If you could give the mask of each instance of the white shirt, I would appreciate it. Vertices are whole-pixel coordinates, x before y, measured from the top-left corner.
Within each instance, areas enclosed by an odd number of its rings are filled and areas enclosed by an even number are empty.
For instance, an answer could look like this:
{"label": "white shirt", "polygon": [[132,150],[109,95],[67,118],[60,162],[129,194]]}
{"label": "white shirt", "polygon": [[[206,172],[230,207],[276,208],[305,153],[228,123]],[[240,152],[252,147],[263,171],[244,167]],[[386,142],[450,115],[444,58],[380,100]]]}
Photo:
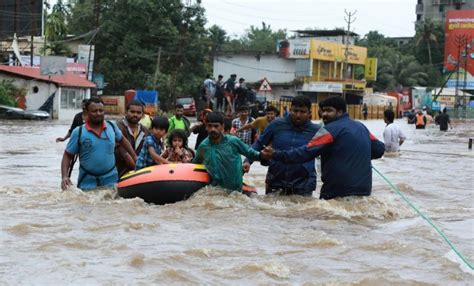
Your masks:
{"label": "white shirt", "polygon": [[403,133],[396,124],[392,123],[389,123],[385,128],[383,134],[386,152],[398,152],[399,150],[399,143],[401,139],[403,140],[407,139]]}

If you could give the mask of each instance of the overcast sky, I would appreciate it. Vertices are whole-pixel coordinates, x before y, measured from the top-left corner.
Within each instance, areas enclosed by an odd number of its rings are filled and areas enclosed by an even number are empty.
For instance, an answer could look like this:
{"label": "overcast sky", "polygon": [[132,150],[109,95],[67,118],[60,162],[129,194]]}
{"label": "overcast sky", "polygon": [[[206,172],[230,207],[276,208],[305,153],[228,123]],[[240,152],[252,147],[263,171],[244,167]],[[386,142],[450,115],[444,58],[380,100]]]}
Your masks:
{"label": "overcast sky", "polygon": [[385,35],[393,37],[406,36],[414,36],[414,31],[416,0],[288,0],[284,1],[280,0],[202,0],[202,5],[206,10],[206,15],[208,22],[207,27],[215,24],[221,27],[232,36],[240,36],[252,25],[261,27],[262,21],[271,26],[272,30],[285,29],[290,32],[292,30],[309,28],[328,29],[347,26],[344,18],[346,9],[349,13],[357,10],[355,22],[351,24],[351,30],[363,36],[369,31],[376,30]]}

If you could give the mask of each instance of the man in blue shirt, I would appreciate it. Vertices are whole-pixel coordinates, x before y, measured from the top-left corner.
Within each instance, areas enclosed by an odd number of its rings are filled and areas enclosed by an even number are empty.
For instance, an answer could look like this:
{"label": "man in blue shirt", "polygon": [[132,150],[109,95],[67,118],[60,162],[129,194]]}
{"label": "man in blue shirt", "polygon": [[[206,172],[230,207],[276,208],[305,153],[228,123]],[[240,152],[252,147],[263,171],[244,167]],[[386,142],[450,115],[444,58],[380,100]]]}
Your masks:
{"label": "man in blue shirt", "polygon": [[372,180],[371,159],[380,158],[384,153],[385,147],[383,143],[375,138],[362,123],[352,120],[346,112],[346,102],[341,96],[327,98],[318,104],[322,112],[322,116],[325,126],[319,129],[311,140],[306,145],[296,149],[288,150],[279,150],[273,151],[273,147],[266,147],[262,152],[262,156],[273,155],[274,160],[290,163],[312,160],[317,156],[321,156],[321,165],[322,173],[321,177],[323,184],[320,195],[320,199],[332,199],[337,197],[354,196],[370,196],[372,187]]}
{"label": "man in blue shirt", "polygon": [[[296,96],[291,103],[290,115],[287,117],[275,119],[268,125],[258,139],[253,145],[252,148],[258,151],[262,150],[265,146],[272,145],[274,149],[283,150],[290,150],[307,144],[318,130],[320,126],[311,122],[311,102],[309,98],[305,96]],[[266,178],[266,194],[275,193],[282,195],[296,195],[311,196],[316,187],[316,178],[315,161],[314,158],[306,162],[294,162],[290,164],[284,162],[272,160],[269,162],[269,166]],[[247,159],[243,165],[244,171],[248,171],[250,167],[251,161]]]}
{"label": "man in blue shirt", "polygon": [[100,98],[91,98],[86,104],[85,108],[87,115],[87,120],[85,124],[74,129],[63,156],[61,166],[61,173],[62,177],[61,188],[64,190],[71,186],[72,182],[69,177],[68,168],[75,154],[79,154],[80,167],[78,181],[78,187],[83,190],[88,190],[103,186],[111,187],[118,181],[118,174],[115,165],[115,156],[114,152],[116,142],[122,145],[126,150],[136,161],[136,155],[128,140],[124,139],[120,130],[114,123],[104,120],[104,105]]}

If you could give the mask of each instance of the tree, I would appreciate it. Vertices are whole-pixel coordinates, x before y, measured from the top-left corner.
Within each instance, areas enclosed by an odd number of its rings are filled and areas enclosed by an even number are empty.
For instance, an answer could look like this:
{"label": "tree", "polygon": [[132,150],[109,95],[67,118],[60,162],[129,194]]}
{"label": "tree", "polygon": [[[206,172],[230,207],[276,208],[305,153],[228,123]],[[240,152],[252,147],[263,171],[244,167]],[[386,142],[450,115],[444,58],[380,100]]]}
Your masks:
{"label": "tree", "polygon": [[66,38],[68,30],[66,22],[69,13],[68,10],[68,6],[62,3],[62,0],[58,0],[57,4],[53,5],[52,12],[46,16],[45,29],[45,45],[42,49],[42,53],[47,53],[51,55],[67,55],[72,54],[68,47],[64,44],[63,40]]}
{"label": "tree", "polygon": [[432,58],[431,47],[431,43],[437,44],[436,27],[434,23],[428,18],[422,22],[417,24],[416,29],[416,46],[418,46],[422,44],[426,44],[428,55],[429,64],[432,65],[433,63]]}
{"label": "tree", "polygon": [[[95,71],[103,73],[107,82],[106,93],[120,94],[127,89],[152,89],[159,47],[162,47],[158,79],[158,90],[162,106],[166,108],[172,106],[177,95],[194,93],[206,72],[209,65],[209,39],[205,27],[204,9],[197,5],[185,6],[178,0],[149,1],[106,0],[101,1],[99,22],[100,29],[95,38],[96,51],[95,62]],[[96,27],[81,22],[81,16],[90,19],[90,13],[84,11],[91,9],[90,2],[85,1],[76,5],[72,10],[71,25],[76,31],[83,32],[90,31]]]}
{"label": "tree", "polygon": [[378,78],[374,85],[375,90],[379,91],[392,90],[399,90],[403,87],[412,86],[427,86],[429,79],[429,77],[424,66],[420,65],[412,55],[404,55],[388,47],[384,52],[385,53],[384,57],[379,57],[378,74]]}
{"label": "tree", "polygon": [[252,51],[265,52],[273,52],[276,50],[276,46],[277,40],[286,38],[286,30],[279,30],[275,32],[272,31],[271,27],[264,22],[262,22],[262,27],[260,28],[251,25],[245,36],[241,38],[241,42],[244,47],[248,50]]}

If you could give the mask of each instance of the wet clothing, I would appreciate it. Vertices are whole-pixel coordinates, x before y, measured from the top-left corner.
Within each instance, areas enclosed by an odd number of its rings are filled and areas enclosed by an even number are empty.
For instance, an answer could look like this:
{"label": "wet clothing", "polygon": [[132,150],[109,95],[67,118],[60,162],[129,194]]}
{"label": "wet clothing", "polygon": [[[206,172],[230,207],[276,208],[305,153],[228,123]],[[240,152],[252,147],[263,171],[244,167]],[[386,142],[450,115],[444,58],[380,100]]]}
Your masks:
{"label": "wet clothing", "polygon": [[416,129],[425,129],[427,123],[427,119],[425,115],[421,114],[416,114],[415,119],[415,125]]}
{"label": "wet clothing", "polygon": [[440,129],[440,131],[447,131],[448,129],[448,124],[450,124],[450,118],[448,114],[447,113],[443,113],[439,115],[438,114],[437,121],[438,122]]}
{"label": "wet clothing", "polygon": [[399,145],[400,140],[405,140],[406,138],[402,131],[400,129],[397,124],[392,123],[390,123],[386,125],[383,134],[385,147],[385,151],[388,152],[398,152],[400,147],[400,143]]}
{"label": "wet clothing", "polygon": [[337,197],[354,196],[367,196],[371,194],[372,184],[372,180],[371,159],[379,158],[383,155],[385,148],[384,144],[375,138],[362,123],[352,120],[346,113],[335,120],[328,123],[318,131],[307,145],[299,148],[287,151],[280,150],[274,151],[274,159],[287,163],[302,162],[313,160],[317,156],[321,155],[321,165],[322,173],[321,177],[323,184],[320,196],[321,199],[332,199]]}
{"label": "wet clothing", "polygon": [[[251,145],[253,142],[252,129],[249,129],[238,132],[236,132],[236,136],[242,140],[245,144]],[[232,129],[237,130],[248,124],[253,122],[255,120],[251,117],[247,117],[246,121],[244,122],[243,123],[239,117],[232,120]]]}
{"label": "wet clothing", "polygon": [[258,129],[258,130],[260,134],[263,133],[263,132],[268,125],[269,123],[266,116],[262,116],[257,118],[251,123],[252,128]]}
{"label": "wet clothing", "polygon": [[189,149],[187,148],[183,148],[181,154],[179,154],[173,150],[175,149],[171,147],[167,147],[166,149],[161,156],[171,162],[178,163],[190,163],[192,160],[194,156],[193,152]]}
{"label": "wet clothing", "polygon": [[[138,122],[138,126],[137,133],[134,135],[132,130],[129,126],[127,119],[123,117],[123,119],[117,122],[117,126],[121,131],[123,136],[129,141],[137,156],[139,155],[145,140],[145,139],[149,132],[150,131]],[[132,169],[129,169],[125,161],[124,156],[127,152],[122,146],[118,146],[115,151],[116,165],[120,177],[129,171],[132,171]]]}
{"label": "wet clothing", "polygon": [[204,123],[202,124],[193,130],[194,135],[195,134],[198,134],[197,137],[194,150],[197,150],[202,141],[208,137],[208,134],[207,129],[205,124]]}
{"label": "wet clothing", "polygon": [[[269,166],[266,178],[267,193],[284,189],[283,193],[303,195],[311,195],[316,187],[316,175],[315,162],[314,158],[306,162],[300,161],[296,161],[290,164],[280,161],[272,160],[268,162],[262,162],[262,164],[269,164]],[[289,150],[306,145],[320,128],[320,126],[309,121],[302,126],[295,126],[289,117],[277,118],[270,123],[252,146],[255,150],[260,151],[267,145],[271,145],[276,150]]]}
{"label": "wet clothing", "polygon": [[204,140],[196,151],[196,156],[193,160],[193,163],[204,164],[211,178],[211,185],[218,186],[230,191],[242,191],[243,174],[241,156],[242,155],[253,160],[259,160],[260,153],[244,143],[237,137],[229,135],[223,135],[222,140],[217,144],[213,144],[209,139],[209,137]]}
{"label": "wet clothing", "polygon": [[74,117],[73,121],[69,130],[69,134],[72,134],[73,130],[77,127],[83,125],[85,123],[83,119],[83,112],[78,112]]}
{"label": "wet clothing", "polygon": [[190,126],[190,122],[189,119],[184,116],[183,116],[179,119],[175,116],[171,116],[173,117],[169,118],[169,124],[168,132],[166,133],[171,134],[171,133],[173,130],[178,129],[184,130],[187,137],[190,135],[190,131],[189,130]]}
{"label": "wet clothing", "polygon": [[114,153],[116,142],[123,140],[122,133],[114,123],[109,121],[104,121],[100,134],[96,134],[91,128],[88,123],[74,129],[65,151],[70,155],[79,154],[79,159],[80,165],[78,181],[78,187],[83,190],[89,190],[101,186],[113,186],[118,180],[118,173],[115,164],[115,157]]}
{"label": "wet clothing", "polygon": [[137,170],[150,166],[157,165],[157,164],[154,160],[150,154],[148,150],[150,146],[154,148],[155,152],[159,155],[161,155],[163,149],[163,145],[160,139],[158,139],[153,135],[148,135],[145,139],[143,146],[137,158],[135,170]]}

